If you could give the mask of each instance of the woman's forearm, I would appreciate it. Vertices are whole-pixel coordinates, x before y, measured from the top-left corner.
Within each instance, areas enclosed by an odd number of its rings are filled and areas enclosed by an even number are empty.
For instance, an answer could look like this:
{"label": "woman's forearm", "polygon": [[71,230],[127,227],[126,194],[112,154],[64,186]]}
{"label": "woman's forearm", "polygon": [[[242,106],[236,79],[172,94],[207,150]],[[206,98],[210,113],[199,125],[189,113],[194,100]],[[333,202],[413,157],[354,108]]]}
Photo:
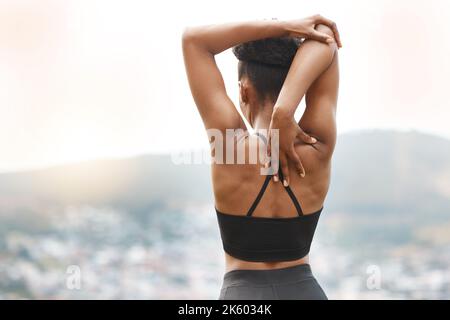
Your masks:
{"label": "woman's forearm", "polygon": [[[296,110],[307,91],[313,82],[329,67],[333,60],[337,47],[335,43],[328,44],[313,40],[307,40],[302,44],[298,50],[291,66],[289,72],[275,105],[274,112],[274,116],[279,115],[289,117],[293,117]],[[332,35],[332,30],[322,25],[317,28],[322,32]]]}
{"label": "woman's forearm", "polygon": [[230,48],[243,43],[273,37],[280,37],[288,35],[288,30],[285,22],[276,20],[263,20],[261,21],[241,22],[187,28],[183,35],[183,41],[189,41],[199,45],[212,54],[218,54]]}

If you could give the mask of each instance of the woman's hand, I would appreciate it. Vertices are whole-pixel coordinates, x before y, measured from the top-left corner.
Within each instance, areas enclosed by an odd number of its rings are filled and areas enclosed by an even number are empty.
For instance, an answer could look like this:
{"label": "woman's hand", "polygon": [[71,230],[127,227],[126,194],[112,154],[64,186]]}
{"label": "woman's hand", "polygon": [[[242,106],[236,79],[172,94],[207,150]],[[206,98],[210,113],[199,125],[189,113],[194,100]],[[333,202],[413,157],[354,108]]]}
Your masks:
{"label": "woman's hand", "polygon": [[[294,164],[296,172],[303,178],[306,174],[300,158],[296,152],[294,147],[294,143],[297,137],[306,143],[311,144],[317,143],[316,139],[310,136],[303,131],[295,120],[293,116],[289,114],[284,110],[280,108],[275,108],[272,117],[269,129],[269,141],[268,145],[272,168],[275,170],[274,180],[276,183],[279,179],[278,174],[278,165],[281,166],[281,170],[283,175],[284,180],[283,182],[284,186],[288,186],[290,181],[289,178],[289,169],[288,160],[291,160]],[[279,145],[274,148],[271,148],[272,138],[276,129],[278,129]]]}
{"label": "woman's hand", "polygon": [[[320,15],[315,15],[304,19],[285,21],[285,28],[289,36],[315,40],[327,43],[331,43],[336,42],[339,48],[343,47],[342,46],[340,36],[335,22]],[[326,34],[316,30],[315,27],[320,24],[325,25],[332,29],[334,34],[334,38]]]}

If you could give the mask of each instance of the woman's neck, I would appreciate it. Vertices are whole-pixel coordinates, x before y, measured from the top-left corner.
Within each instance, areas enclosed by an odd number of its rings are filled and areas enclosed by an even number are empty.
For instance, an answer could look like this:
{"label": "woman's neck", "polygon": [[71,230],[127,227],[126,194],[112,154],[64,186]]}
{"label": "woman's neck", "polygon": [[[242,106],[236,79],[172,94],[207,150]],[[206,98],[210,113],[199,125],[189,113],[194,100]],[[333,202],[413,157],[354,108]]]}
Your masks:
{"label": "woman's neck", "polygon": [[266,103],[266,104],[258,106],[258,112],[252,117],[251,118],[251,122],[253,129],[257,130],[260,129],[268,129],[270,125],[271,120],[273,111],[273,103]]}

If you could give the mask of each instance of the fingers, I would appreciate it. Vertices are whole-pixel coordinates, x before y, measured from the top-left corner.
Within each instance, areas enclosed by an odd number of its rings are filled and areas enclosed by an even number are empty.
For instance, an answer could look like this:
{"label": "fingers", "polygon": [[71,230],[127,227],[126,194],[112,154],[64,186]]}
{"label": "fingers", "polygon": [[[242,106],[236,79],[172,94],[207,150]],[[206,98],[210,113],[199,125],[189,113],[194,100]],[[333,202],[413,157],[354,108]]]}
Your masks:
{"label": "fingers", "polygon": [[303,141],[304,143],[313,144],[317,143],[317,139],[313,137],[312,137],[306,133],[299,127],[298,128],[298,133],[297,137]]}
{"label": "fingers", "polygon": [[315,15],[313,18],[315,24],[323,24],[327,26],[332,29],[337,44],[339,48],[342,48],[342,44],[339,32],[337,26],[335,22],[320,15]]}
{"label": "fingers", "polygon": [[271,147],[272,141],[272,132],[270,128],[269,130],[267,147],[267,151],[268,159],[273,171],[273,181],[278,183],[279,179],[278,174],[279,162],[279,158],[278,153],[279,155],[279,149],[278,151],[276,147],[273,151]]}
{"label": "fingers", "polygon": [[294,147],[292,147],[289,156],[292,162],[294,163],[297,173],[303,178],[305,177],[306,173],[301,161],[297,153],[296,152]]}
{"label": "fingers", "polygon": [[342,44],[339,32],[337,28],[336,22],[335,24],[334,21],[331,27],[333,31],[335,38],[336,41],[339,48],[342,48]]}
{"label": "fingers", "polygon": [[268,159],[267,165],[268,167],[271,166],[274,173],[274,174],[273,178],[274,182],[278,182],[278,178],[276,175],[276,174],[278,171],[278,161],[273,161],[271,160],[277,157],[277,150],[274,150],[274,153],[272,153],[272,147],[271,149],[272,139],[272,132],[270,128],[268,133],[267,151],[267,161]]}
{"label": "fingers", "polygon": [[[296,171],[303,179],[306,175],[306,172],[301,161],[293,146],[291,150],[288,155],[288,156],[282,152],[279,156],[279,164],[283,176],[283,180],[282,182],[285,187],[289,186],[290,180],[290,167],[289,163],[288,158],[292,161]],[[278,168],[276,168],[276,173],[273,178],[274,182],[278,182],[280,178],[278,174]]]}
{"label": "fingers", "polygon": [[278,182],[280,177],[279,178],[278,171],[279,173],[280,159],[278,153],[278,151],[276,151],[272,153],[271,158],[271,164],[273,172],[273,180],[274,182]]}
{"label": "fingers", "polygon": [[316,30],[312,30],[309,36],[310,39],[319,41],[325,43],[332,43],[336,41],[329,35]]}
{"label": "fingers", "polygon": [[281,181],[286,188],[289,184],[289,167],[288,160],[285,154],[283,153],[284,154],[280,154],[280,161],[281,171],[283,175],[283,179],[285,180]]}

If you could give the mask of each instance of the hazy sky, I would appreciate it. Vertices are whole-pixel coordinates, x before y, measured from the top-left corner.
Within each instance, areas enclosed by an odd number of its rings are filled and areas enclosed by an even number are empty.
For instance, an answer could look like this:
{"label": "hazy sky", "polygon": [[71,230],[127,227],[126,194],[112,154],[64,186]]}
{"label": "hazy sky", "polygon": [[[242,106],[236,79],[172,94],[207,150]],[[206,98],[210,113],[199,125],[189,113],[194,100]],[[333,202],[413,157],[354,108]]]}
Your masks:
{"label": "hazy sky", "polygon": [[[207,146],[207,140],[187,86],[180,49],[180,34],[185,25],[269,18],[299,18],[318,13],[333,18],[338,24],[342,35],[344,48],[340,51],[341,81],[338,122],[339,132],[368,128],[416,129],[450,138],[449,112],[450,40],[450,4],[448,0],[384,1],[377,0],[317,1],[161,1],[156,5],[154,1],[74,0],[0,0],[0,172],[99,157],[118,157],[150,152],[162,152],[186,148],[202,148]],[[236,61],[229,51],[217,57],[230,95],[237,102]]]}

